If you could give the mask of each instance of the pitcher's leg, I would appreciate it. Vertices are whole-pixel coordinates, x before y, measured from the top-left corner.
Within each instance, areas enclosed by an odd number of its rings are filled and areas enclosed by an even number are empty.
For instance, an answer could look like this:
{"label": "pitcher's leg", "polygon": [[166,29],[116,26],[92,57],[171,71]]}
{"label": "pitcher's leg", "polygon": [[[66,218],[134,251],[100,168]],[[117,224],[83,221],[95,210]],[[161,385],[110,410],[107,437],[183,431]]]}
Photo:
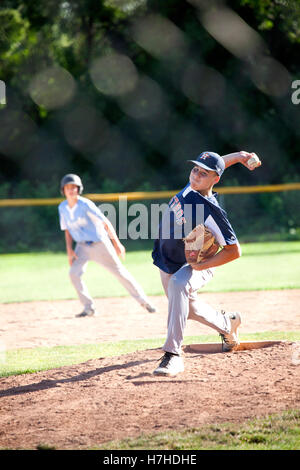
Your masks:
{"label": "pitcher's leg", "polygon": [[170,353],[180,355],[184,332],[189,311],[189,298],[190,286],[189,281],[192,275],[192,268],[186,264],[170,277],[168,284],[168,325],[167,338],[163,347],[163,350]]}
{"label": "pitcher's leg", "polygon": [[168,284],[168,298],[169,302],[168,323],[168,329],[167,338],[163,348],[166,351],[175,354],[180,354],[186,323],[188,316],[193,318],[223,334],[229,332],[231,327],[229,319],[220,312],[217,311],[207,304],[198,301],[195,296],[198,290],[206,284],[211,279],[212,275],[210,272],[205,272],[193,270],[189,265],[185,265],[170,277]]}
{"label": "pitcher's leg", "polygon": [[[167,273],[163,272],[165,271],[159,270],[162,284],[164,291],[168,299],[168,290],[169,282],[172,276],[172,274]],[[168,315],[167,326],[169,323],[169,318],[170,314],[169,313],[170,309],[168,309]]]}
{"label": "pitcher's leg", "polygon": [[74,260],[70,268],[69,273],[70,278],[73,285],[76,291],[80,301],[83,305],[85,310],[89,310],[95,308],[93,300],[88,291],[86,284],[83,282],[82,277],[85,271],[87,265],[88,259],[85,252],[84,248],[78,245],[75,250],[78,258]]}
{"label": "pitcher's leg", "polygon": [[199,298],[197,291],[207,283],[212,278],[212,274],[209,269],[205,271],[194,271],[193,275],[190,280],[191,288],[189,298],[189,312],[188,319],[196,320],[201,323],[206,325],[215,330],[219,333],[223,334],[228,332],[230,328],[230,325],[227,318],[220,311],[216,311],[213,307],[201,300]]}
{"label": "pitcher's leg", "polygon": [[168,287],[169,281],[172,276],[172,274],[167,273],[163,272],[165,271],[159,270],[161,279],[161,282],[165,293],[168,298]]}

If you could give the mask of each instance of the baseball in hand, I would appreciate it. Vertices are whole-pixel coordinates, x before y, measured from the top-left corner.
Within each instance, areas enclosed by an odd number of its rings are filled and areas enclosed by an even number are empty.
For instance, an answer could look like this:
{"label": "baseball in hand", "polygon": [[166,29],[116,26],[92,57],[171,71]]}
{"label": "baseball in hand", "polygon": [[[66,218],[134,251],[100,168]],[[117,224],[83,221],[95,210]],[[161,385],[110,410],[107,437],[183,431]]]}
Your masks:
{"label": "baseball in hand", "polygon": [[256,154],[252,154],[252,155],[247,162],[248,166],[252,169],[253,169],[260,165],[260,161],[257,155]]}

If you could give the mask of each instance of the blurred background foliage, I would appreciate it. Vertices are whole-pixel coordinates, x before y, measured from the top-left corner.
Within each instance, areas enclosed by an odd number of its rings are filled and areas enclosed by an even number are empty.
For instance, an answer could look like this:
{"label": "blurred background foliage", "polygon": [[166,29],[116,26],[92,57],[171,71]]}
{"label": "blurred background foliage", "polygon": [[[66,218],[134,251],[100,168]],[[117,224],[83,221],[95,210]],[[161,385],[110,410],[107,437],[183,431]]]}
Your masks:
{"label": "blurred background foliage", "polygon": [[[0,198],[59,197],[59,181],[68,172],[81,174],[86,192],[92,193],[179,189],[186,184],[188,173],[186,160],[195,157],[205,149],[224,154],[240,150],[255,151],[264,163],[258,171],[250,172],[240,164],[232,167],[222,180],[221,185],[242,185],[271,184],[300,181],[299,103],[292,98],[297,92],[291,85],[300,78],[299,64],[300,30],[300,0],[163,0],[42,0],[36,3],[29,0],[0,0],[0,79],[6,84],[6,105],[0,105]],[[237,224],[237,230],[248,237],[254,233],[252,215],[250,228],[247,214],[260,214],[260,233],[273,232],[276,225],[287,236],[297,236],[299,224],[299,192],[226,197],[223,202]],[[56,247],[58,236],[57,207],[23,209],[1,208],[1,250],[49,247],[49,236]]]}

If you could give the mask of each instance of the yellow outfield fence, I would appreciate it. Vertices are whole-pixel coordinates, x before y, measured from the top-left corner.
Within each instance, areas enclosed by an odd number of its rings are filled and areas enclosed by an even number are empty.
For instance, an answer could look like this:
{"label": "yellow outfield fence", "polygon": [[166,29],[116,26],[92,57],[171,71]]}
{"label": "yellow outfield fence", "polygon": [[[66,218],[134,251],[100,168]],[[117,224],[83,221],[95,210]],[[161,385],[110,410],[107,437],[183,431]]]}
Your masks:
{"label": "yellow outfield fence", "polygon": [[[169,190],[167,191],[139,192],[117,193],[91,194],[84,194],[84,196],[95,202],[115,202],[122,199],[133,200],[137,200],[166,199],[170,198],[181,190]],[[268,185],[246,186],[241,187],[237,186],[223,187],[217,187],[216,190],[219,194],[238,194],[257,193],[272,192],[296,190],[300,190],[300,183],[286,183],[288,184]],[[0,199],[0,207],[34,206],[57,205],[65,199],[63,198],[33,198],[19,199]]]}

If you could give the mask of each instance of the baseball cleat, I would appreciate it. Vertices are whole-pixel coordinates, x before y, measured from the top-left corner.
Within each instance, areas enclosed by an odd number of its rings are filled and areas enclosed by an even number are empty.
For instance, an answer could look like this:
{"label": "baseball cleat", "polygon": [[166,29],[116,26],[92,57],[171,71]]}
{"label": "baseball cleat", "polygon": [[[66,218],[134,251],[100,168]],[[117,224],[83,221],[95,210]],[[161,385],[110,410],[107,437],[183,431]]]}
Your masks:
{"label": "baseball cleat", "polygon": [[154,370],[153,374],[158,375],[170,376],[174,376],[178,374],[179,373],[184,371],[184,363],[182,357],[168,352],[165,352],[165,353],[159,366]]}
{"label": "baseball cleat", "polygon": [[91,308],[87,308],[80,313],[76,315],[77,318],[86,317],[97,316],[98,314],[98,313],[95,309]]}
{"label": "baseball cleat", "polygon": [[155,307],[152,305],[148,303],[146,303],[142,305],[149,313],[153,313],[157,311]]}
{"label": "baseball cleat", "polygon": [[240,314],[236,312],[234,313],[230,313],[226,314],[225,312],[221,312],[229,319],[231,328],[229,333],[221,334],[220,334],[222,341],[222,350],[225,351],[230,351],[239,345],[238,335],[237,330],[241,323],[241,318]]}

